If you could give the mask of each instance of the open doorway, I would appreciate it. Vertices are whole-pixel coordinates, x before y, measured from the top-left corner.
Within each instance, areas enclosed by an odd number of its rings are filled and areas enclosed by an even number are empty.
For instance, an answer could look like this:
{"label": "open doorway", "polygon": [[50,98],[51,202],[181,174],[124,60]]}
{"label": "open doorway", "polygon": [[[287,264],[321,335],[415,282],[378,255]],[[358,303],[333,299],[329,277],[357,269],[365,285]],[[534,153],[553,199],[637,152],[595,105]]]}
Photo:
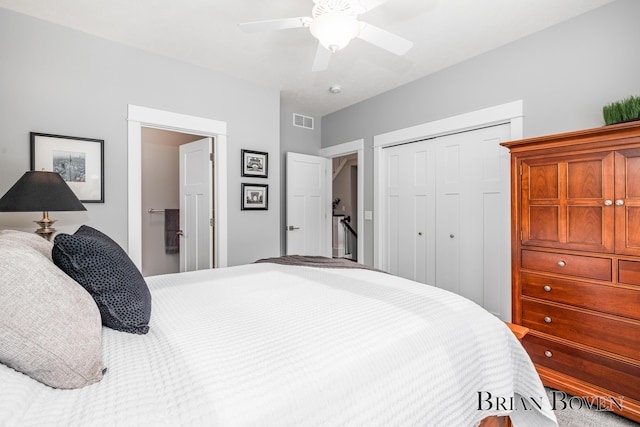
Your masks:
{"label": "open doorway", "polygon": [[[142,129],[146,127],[176,131],[215,139],[215,155],[212,162],[208,159],[212,167],[210,175],[212,175],[213,207],[215,207],[215,215],[210,222],[210,226],[215,230],[215,237],[211,232],[212,244],[214,251],[211,267],[227,267],[228,230],[227,201],[227,123],[221,121],[128,104],[128,129],[127,133],[128,147],[127,174],[128,190],[128,244],[127,248],[129,256],[136,266],[142,271],[142,220],[144,213],[142,203]],[[198,141],[183,145],[184,146],[194,144]]]}
{"label": "open doorway", "polygon": [[[353,234],[353,247],[348,250],[352,253],[350,259],[364,264],[364,244],[367,237],[364,232],[365,226],[364,203],[364,169],[365,165],[364,154],[364,140],[360,139],[349,142],[342,143],[321,149],[319,153],[320,156],[331,159],[332,163],[338,165],[341,161],[332,159],[354,159],[344,163],[342,169],[348,178],[349,184],[344,196],[338,192],[338,190],[332,188],[329,201],[340,198],[342,203],[349,201],[350,207],[350,219],[351,227],[355,233],[346,230],[346,233]],[[339,203],[334,211],[338,214],[342,213],[342,207]],[[344,214],[347,212],[347,207],[345,206]]]}
{"label": "open doorway", "polygon": [[142,162],[141,166],[142,178],[142,273],[145,276],[180,272],[180,249],[179,234],[180,230],[179,165],[179,147],[185,144],[202,139],[203,136],[154,128],[142,127],[141,131],[142,139]]}
{"label": "open doorway", "polygon": [[358,236],[357,232],[358,226],[358,158],[357,153],[332,158],[332,257],[337,258],[343,258],[358,261]]}

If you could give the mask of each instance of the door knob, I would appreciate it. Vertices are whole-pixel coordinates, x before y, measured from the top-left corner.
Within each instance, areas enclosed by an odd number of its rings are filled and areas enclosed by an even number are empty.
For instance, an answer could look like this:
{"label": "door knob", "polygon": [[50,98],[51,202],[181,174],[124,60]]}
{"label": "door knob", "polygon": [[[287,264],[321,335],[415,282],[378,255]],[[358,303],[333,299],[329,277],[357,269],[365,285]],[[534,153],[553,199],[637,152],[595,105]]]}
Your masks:
{"label": "door knob", "polygon": [[604,201],[604,205],[607,206],[611,206],[613,204],[612,200],[607,199],[607,200]]}
{"label": "door knob", "polygon": [[182,230],[178,230],[177,232],[176,230],[176,235],[180,236],[184,236],[184,232]]}
{"label": "door knob", "polygon": [[615,205],[617,206],[621,206],[624,205],[624,200],[620,199],[619,199],[615,201]]}

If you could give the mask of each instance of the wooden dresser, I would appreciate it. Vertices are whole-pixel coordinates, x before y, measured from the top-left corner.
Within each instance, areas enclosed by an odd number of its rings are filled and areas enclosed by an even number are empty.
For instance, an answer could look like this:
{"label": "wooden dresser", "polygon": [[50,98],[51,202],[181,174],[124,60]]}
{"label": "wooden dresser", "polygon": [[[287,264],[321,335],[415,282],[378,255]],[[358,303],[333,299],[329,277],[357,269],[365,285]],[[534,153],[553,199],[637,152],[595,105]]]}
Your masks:
{"label": "wooden dresser", "polygon": [[531,329],[522,341],[545,385],[582,397],[601,397],[600,403],[627,417],[640,422],[640,122],[636,122],[504,143],[511,151],[512,245],[512,322]]}

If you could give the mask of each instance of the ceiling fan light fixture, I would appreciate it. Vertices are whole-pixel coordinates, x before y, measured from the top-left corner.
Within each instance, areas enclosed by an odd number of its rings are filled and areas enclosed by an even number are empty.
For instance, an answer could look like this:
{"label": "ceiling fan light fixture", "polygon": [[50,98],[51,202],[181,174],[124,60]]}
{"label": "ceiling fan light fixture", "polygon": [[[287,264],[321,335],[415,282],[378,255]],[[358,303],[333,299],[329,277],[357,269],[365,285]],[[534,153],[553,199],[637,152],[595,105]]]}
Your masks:
{"label": "ceiling fan light fixture", "polygon": [[337,11],[331,11],[315,18],[310,26],[310,32],[323,46],[332,52],[335,52],[345,47],[351,40],[357,36],[360,30],[360,26],[355,16]]}

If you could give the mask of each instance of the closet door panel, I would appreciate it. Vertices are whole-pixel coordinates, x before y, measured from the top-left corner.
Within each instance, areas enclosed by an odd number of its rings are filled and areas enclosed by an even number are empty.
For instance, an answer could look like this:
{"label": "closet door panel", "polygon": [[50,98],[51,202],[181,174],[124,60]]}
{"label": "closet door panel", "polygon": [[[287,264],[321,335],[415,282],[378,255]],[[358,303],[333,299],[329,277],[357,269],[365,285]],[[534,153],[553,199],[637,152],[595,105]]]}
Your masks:
{"label": "closet door panel", "polygon": [[460,198],[458,194],[453,193],[439,195],[437,202],[437,213],[438,222],[437,226],[436,245],[437,250],[436,257],[436,286],[456,293],[460,294],[460,237],[459,233],[460,217]]}
{"label": "closet door panel", "polygon": [[401,222],[400,215],[400,207],[399,209],[400,200],[398,196],[391,195],[386,198],[387,219],[388,219],[386,238],[388,246],[388,250],[386,254],[387,262],[387,271],[392,274],[396,275],[400,275],[400,267],[399,263],[400,251],[400,226]]}
{"label": "closet door panel", "polygon": [[428,265],[427,267],[428,247],[428,241],[429,237],[427,219],[428,197],[424,195],[419,195],[414,197],[414,215],[416,219],[413,231],[413,242],[416,262],[415,267],[414,280],[423,283],[427,283]]}
{"label": "closet door panel", "polygon": [[429,259],[434,253],[433,231],[434,227],[434,206],[433,183],[434,177],[432,148],[425,142],[415,143],[385,148],[386,168],[387,172],[385,194],[385,202],[387,219],[385,238],[388,248],[386,256],[386,270],[393,274],[424,283],[433,283],[435,279],[435,262]]}
{"label": "closet door panel", "polygon": [[460,294],[460,204],[461,183],[460,168],[461,145],[462,139],[459,135],[452,135],[435,140],[437,161],[436,172],[437,181],[436,186],[436,246],[437,250],[436,257],[436,286],[456,293]]}

